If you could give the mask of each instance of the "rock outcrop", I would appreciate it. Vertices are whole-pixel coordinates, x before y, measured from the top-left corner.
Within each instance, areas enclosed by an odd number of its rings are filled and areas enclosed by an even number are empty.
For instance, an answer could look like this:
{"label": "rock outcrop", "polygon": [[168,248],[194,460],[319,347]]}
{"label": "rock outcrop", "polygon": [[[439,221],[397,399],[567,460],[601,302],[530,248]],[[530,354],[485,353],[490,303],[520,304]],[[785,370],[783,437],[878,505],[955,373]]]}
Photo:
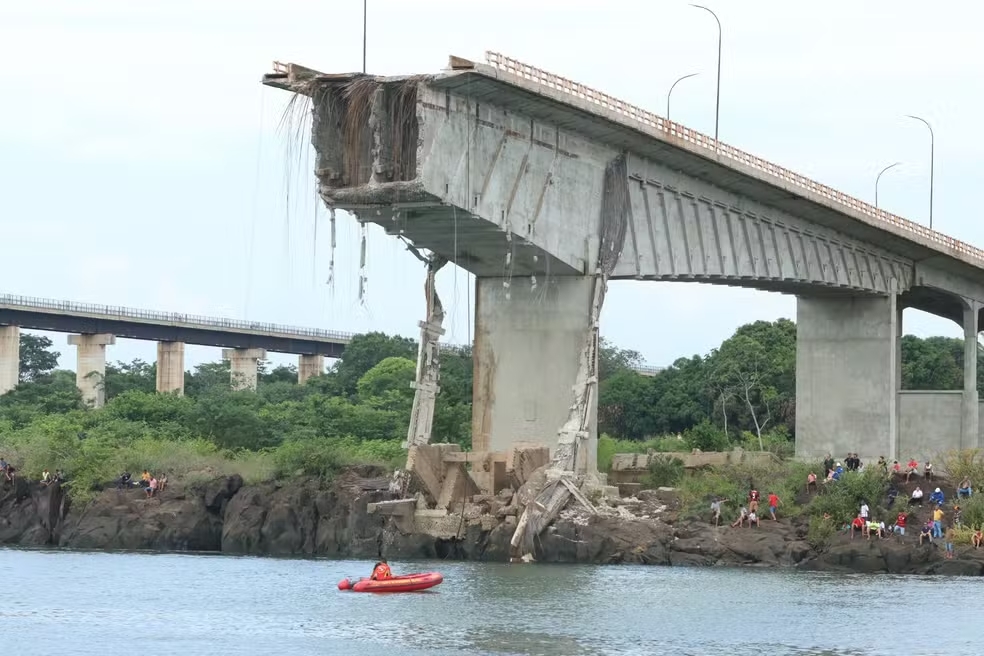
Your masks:
{"label": "rock outcrop", "polygon": [[[110,550],[199,551],[260,555],[311,555],[373,559],[381,554],[392,559],[444,558],[509,562],[510,540],[516,524],[516,504],[508,493],[469,504],[451,536],[436,537],[400,524],[394,518],[368,512],[367,505],[393,498],[385,485],[366,485],[365,471],[354,471],[327,485],[315,479],[300,479],[284,484],[245,485],[238,475],[199,483],[173,483],[160,497],[148,498],[142,489],[105,490],[87,504],[72,504],[58,484],[42,487],[19,480],[0,488],[0,544]],[[915,536],[877,540],[838,534],[819,552],[806,541],[806,521],[765,521],[757,528],[716,527],[681,513],[672,491],[645,491],[634,497],[599,505],[597,514],[572,505],[539,537],[534,554],[535,561],[553,563],[621,563],[681,566],[779,566],[815,570],[984,576],[984,551],[958,546],[956,559],[944,560],[940,543],[919,546]]]}

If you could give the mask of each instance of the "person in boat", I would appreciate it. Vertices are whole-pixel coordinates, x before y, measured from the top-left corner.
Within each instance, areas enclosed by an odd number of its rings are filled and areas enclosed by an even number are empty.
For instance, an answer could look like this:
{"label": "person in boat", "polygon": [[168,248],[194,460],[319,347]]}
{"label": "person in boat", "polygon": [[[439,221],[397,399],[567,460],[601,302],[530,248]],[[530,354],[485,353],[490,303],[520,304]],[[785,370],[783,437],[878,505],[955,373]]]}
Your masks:
{"label": "person in boat", "polygon": [[379,580],[392,578],[392,572],[385,559],[382,559],[375,564],[371,576],[371,580]]}

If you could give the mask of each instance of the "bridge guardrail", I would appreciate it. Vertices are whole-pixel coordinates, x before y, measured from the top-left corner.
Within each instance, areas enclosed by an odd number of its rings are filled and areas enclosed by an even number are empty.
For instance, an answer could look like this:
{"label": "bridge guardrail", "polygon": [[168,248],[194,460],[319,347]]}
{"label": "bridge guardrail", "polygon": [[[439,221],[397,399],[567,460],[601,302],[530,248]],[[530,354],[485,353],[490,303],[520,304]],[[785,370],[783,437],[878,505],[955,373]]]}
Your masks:
{"label": "bridge guardrail", "polygon": [[782,181],[823,197],[879,221],[890,224],[916,234],[942,247],[977,260],[984,266],[984,250],[963,242],[899,216],[875,207],[866,202],[763,159],[646,110],[579,83],[491,51],[486,51],[486,61],[490,66],[551,89],[563,92],[624,116],[654,130],[721,155],[738,163],[768,174]]}

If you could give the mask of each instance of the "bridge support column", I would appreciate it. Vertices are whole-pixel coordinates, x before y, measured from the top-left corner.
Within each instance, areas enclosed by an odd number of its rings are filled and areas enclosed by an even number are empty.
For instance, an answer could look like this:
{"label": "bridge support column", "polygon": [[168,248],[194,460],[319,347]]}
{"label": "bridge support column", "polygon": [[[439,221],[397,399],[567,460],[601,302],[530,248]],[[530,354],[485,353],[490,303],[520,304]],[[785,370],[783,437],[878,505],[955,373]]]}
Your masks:
{"label": "bridge support column", "polygon": [[184,393],[184,362],[185,344],[181,342],[159,342],[157,346],[157,366],[156,389],[158,393],[175,393],[182,397]]}
{"label": "bridge support column", "polygon": [[[474,368],[472,432],[474,451],[506,452],[516,442],[532,442],[549,446],[553,455],[557,447],[559,430],[568,420],[574,400],[574,387],[579,377],[582,352],[592,333],[591,311],[595,279],[587,276],[559,277],[544,279],[534,290],[527,278],[513,278],[505,288],[503,278],[480,278],[476,280],[475,331],[473,352]],[[593,395],[588,402],[588,434],[584,448],[578,451],[578,468],[593,473],[597,471],[597,396]],[[475,479],[485,488],[479,474]]]}
{"label": "bridge support column", "polygon": [[311,378],[323,374],[325,370],[324,355],[314,355],[306,354],[299,356],[298,371],[298,384],[304,384]]}
{"label": "bridge support column", "polygon": [[110,334],[79,334],[68,336],[68,344],[77,346],[77,366],[76,370],[77,386],[81,392],[85,403],[89,406],[95,408],[102,407],[105,403],[105,388],[104,383],[106,359],[106,346],[115,344],[115,336]]}
{"label": "bridge support column", "polygon": [[223,349],[222,354],[224,360],[230,361],[231,369],[231,387],[235,390],[244,390],[248,389],[255,390],[257,386],[258,361],[266,358],[266,349],[253,348],[255,349]]}
{"label": "bridge support column", "polygon": [[821,457],[828,452],[839,459],[849,452],[857,452],[866,462],[883,455],[890,461],[898,457],[898,393],[901,388],[901,308],[896,294],[885,297],[799,297],[797,301],[796,412],[796,455],[800,457]]}
{"label": "bridge support column", "polygon": [[0,396],[13,389],[19,383],[20,329],[16,326],[0,326]]}
{"label": "bridge support column", "polygon": [[963,322],[964,332],[964,384],[962,406],[962,432],[960,444],[961,449],[978,448],[980,443],[979,428],[979,398],[977,386],[978,328],[978,312],[980,305],[975,301],[968,301],[968,305],[964,310]]}

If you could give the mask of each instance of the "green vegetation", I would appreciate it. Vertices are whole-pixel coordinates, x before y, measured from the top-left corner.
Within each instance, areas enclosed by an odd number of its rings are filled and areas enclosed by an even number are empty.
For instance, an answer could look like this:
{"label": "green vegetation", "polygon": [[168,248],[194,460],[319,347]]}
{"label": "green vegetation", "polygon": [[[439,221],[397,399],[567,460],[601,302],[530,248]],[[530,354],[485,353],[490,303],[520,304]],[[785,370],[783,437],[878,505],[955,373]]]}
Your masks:
{"label": "green vegetation", "polygon": [[[412,403],[417,346],[414,340],[371,333],[354,337],[342,358],[324,375],[298,386],[295,368],[261,366],[257,392],[231,391],[228,363],[205,363],[186,374],[185,397],[155,394],[156,366],[139,360],[108,365],[103,384],[108,404],[97,411],[83,407],[73,371],[56,370],[58,356],[48,338],[22,334],[20,385],[0,399],[0,452],[31,478],[46,468],[63,470],[72,483],[73,494],[84,497],[116,478],[123,469],[165,471],[173,476],[200,477],[236,472],[253,481],[304,474],[328,477],[349,463],[376,463],[388,467],[400,462]],[[682,358],[657,376],[645,377],[632,369],[641,362],[640,354],[602,342],[599,399],[600,467],[606,471],[615,452],[718,450],[737,446],[789,456],[794,423],[795,325],[789,320],[748,323],[708,355]],[[961,389],[963,352],[961,339],[903,337],[903,386],[912,389]],[[442,356],[441,391],[434,420],[434,439],[471,445],[472,360],[467,350]],[[653,466],[652,481],[679,480],[694,507],[706,505],[702,497],[713,492],[738,501],[747,489],[748,472],[721,470],[705,477],[685,477],[671,457]],[[792,512],[793,494],[806,472],[784,473],[778,469],[754,473],[761,491],[771,487],[790,500],[785,512]],[[957,465],[975,473],[974,480],[984,480],[984,459]],[[984,378],[984,363],[977,369]]]}

